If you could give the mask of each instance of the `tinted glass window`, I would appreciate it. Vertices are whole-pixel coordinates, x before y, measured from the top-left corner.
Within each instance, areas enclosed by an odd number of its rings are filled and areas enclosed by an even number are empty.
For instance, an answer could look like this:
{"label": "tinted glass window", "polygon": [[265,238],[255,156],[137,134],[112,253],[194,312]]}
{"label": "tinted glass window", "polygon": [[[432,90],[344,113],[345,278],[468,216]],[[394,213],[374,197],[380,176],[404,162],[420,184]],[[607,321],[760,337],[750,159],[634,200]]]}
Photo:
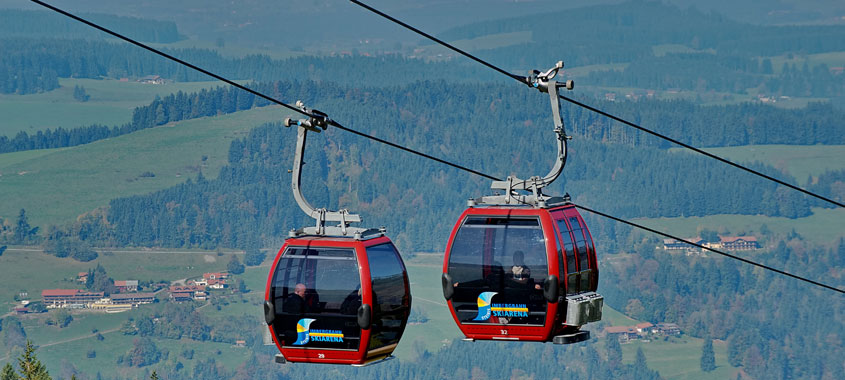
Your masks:
{"label": "tinted glass window", "polygon": [[548,274],[545,240],[538,218],[478,217],[468,217],[458,231],[450,251],[448,272],[452,278],[455,292],[451,300],[457,316],[462,323],[523,324],[544,324],[546,303],[543,297],[542,284]]}
{"label": "tinted glass window", "polygon": [[[572,273],[577,272],[576,259],[575,260],[574,244],[571,237],[569,229],[564,219],[558,219],[557,222],[558,228],[560,232],[561,241],[565,252],[566,260],[566,269],[568,273]],[[563,275],[561,278],[565,278]]]}
{"label": "tinted glass window", "polygon": [[410,312],[410,302],[406,279],[406,272],[398,253],[392,244],[388,243],[370,247],[366,249],[372,279],[373,297],[373,322],[369,350],[397,343],[400,339]]}
{"label": "tinted glass window", "polygon": [[281,258],[274,274],[270,296],[274,303],[276,315],[274,329],[284,346],[345,349],[358,349],[361,331],[357,324],[357,308],[360,304],[360,280],[356,258],[353,249],[312,248],[289,247]]}
{"label": "tinted glass window", "polygon": [[580,265],[580,269],[581,271],[589,269],[589,264],[588,255],[585,236],[580,222],[577,217],[569,217],[569,222],[572,228],[572,232],[574,236],[577,249],[578,261]]}

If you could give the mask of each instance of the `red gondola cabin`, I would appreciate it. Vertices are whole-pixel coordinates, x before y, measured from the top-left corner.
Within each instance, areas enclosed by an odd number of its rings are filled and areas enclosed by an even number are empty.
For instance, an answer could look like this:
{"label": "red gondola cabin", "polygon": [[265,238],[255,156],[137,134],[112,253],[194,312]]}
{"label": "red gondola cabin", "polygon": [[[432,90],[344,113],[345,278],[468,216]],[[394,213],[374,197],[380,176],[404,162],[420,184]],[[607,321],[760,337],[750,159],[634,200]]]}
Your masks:
{"label": "red gondola cabin", "polygon": [[342,237],[306,236],[288,239],[277,255],[267,283],[265,313],[273,339],[286,361],[360,365],[388,358],[400,340],[410,312],[410,293],[407,273],[399,254],[389,239],[383,236],[360,240]]}
{"label": "red gondola cabin", "polygon": [[548,208],[509,206],[470,207],[464,212],[454,228],[447,247],[443,269],[443,289],[452,315],[464,335],[471,340],[510,340],[572,343],[588,339],[589,333],[580,330],[580,325],[601,319],[602,298],[596,293],[598,274],[595,248],[586,225],[574,206],[567,204]]}

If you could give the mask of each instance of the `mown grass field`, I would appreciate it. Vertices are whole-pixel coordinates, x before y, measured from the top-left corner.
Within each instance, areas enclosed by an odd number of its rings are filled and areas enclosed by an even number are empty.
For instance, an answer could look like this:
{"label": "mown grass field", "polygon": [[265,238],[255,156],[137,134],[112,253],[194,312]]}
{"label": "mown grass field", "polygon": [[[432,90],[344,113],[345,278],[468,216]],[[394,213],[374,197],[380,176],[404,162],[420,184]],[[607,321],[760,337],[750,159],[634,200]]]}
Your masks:
{"label": "mown grass field", "polygon": [[756,215],[713,215],[701,217],[653,218],[645,218],[635,219],[635,221],[649,227],[665,232],[682,236],[695,236],[702,228],[717,231],[724,226],[732,235],[743,232],[759,236],[761,227],[764,223],[771,232],[786,234],[794,230],[805,238],[820,243],[832,243],[845,235],[845,231],[842,227],[842,222],[845,218],[845,209],[833,209],[813,208],[813,215],[804,218],[792,219],[781,217],[771,217]]}
{"label": "mown grass field", "polygon": [[[519,31],[517,32],[502,33],[486,35],[470,39],[462,39],[449,42],[459,48],[466,51],[473,51],[486,50],[527,43],[532,41],[532,31]],[[428,44],[419,47],[424,50],[424,56],[434,57],[439,54],[446,55],[455,55],[453,51],[437,44]]]}
{"label": "mown grass field", "polygon": [[[745,163],[758,161],[768,164],[793,176],[803,186],[807,185],[807,179],[813,176],[817,176],[825,171],[845,169],[845,145],[752,145],[748,146],[742,146],[711,148],[703,149],[710,153],[721,156],[738,163]],[[682,148],[672,148],[673,151],[687,151]]]}
{"label": "mown grass field", "polygon": [[[196,178],[200,169],[207,178],[215,178],[227,161],[229,144],[233,138],[242,137],[248,130],[266,122],[280,120],[284,113],[277,107],[265,107],[222,116],[182,121],[80,146],[50,150],[20,152],[0,154],[0,185],[3,189],[3,198],[0,202],[0,217],[15,220],[21,208],[26,209],[31,224],[44,227],[48,224],[60,224],[72,221],[79,215],[105,205],[114,198],[147,193],[179,184],[190,178]],[[139,177],[143,172],[152,172],[156,177]]]}
{"label": "mown grass field", "polygon": [[623,353],[623,363],[633,363],[636,356],[637,348],[641,348],[646,357],[649,368],[658,371],[663,378],[683,380],[726,379],[735,379],[738,369],[731,366],[727,361],[727,346],[725,342],[719,341],[713,341],[713,347],[715,355],[716,370],[708,373],[700,370],[700,361],[704,340],[685,336],[678,338],[671,338],[665,342],[659,339],[649,342],[635,341],[622,345]]}
{"label": "mown grass field", "polygon": [[[158,96],[162,97],[179,91],[188,92],[195,92],[205,88],[211,88],[222,85],[217,81],[203,82],[170,83],[159,85],[144,84],[133,81],[129,81],[61,78],[59,82],[62,87],[46,93],[23,95],[0,94],[0,115],[4,116],[0,124],[0,134],[12,137],[21,130],[30,134],[47,128],[54,129],[58,127],[71,128],[96,124],[112,126],[130,122],[134,108],[149,104]],[[83,86],[90,99],[86,102],[79,102],[73,98],[74,86]]]}
{"label": "mown grass field", "polygon": [[780,74],[784,64],[795,65],[797,69],[801,70],[805,62],[809,65],[811,69],[816,65],[825,64],[830,67],[838,67],[845,66],[845,52],[830,52],[826,53],[823,53],[804,55],[793,54],[769,57],[772,63],[772,67],[775,74]]}

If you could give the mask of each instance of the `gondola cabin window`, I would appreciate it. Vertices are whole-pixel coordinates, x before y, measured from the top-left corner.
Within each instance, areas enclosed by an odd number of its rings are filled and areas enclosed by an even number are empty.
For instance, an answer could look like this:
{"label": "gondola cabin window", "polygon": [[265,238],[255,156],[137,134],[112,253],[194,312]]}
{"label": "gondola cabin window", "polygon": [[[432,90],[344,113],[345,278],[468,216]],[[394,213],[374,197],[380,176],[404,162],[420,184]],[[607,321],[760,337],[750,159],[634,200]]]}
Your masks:
{"label": "gondola cabin window", "polygon": [[543,297],[542,284],[548,273],[546,242],[538,217],[469,216],[464,221],[454,239],[449,258],[448,271],[453,281],[454,295],[451,300],[453,309],[461,322],[465,324],[506,324],[543,325],[547,306]]}
{"label": "gondola cabin window", "polygon": [[406,321],[410,311],[410,299],[406,289],[406,271],[397,251],[392,244],[386,243],[366,248],[372,281],[374,322],[372,328],[369,346],[370,350],[399,343]]}
{"label": "gondola cabin window", "polygon": [[358,350],[361,333],[357,323],[357,308],[361,305],[360,278],[354,250],[348,249],[289,247],[280,259],[273,280],[272,297],[277,315],[274,325],[274,329],[283,345],[295,348],[325,348]]}

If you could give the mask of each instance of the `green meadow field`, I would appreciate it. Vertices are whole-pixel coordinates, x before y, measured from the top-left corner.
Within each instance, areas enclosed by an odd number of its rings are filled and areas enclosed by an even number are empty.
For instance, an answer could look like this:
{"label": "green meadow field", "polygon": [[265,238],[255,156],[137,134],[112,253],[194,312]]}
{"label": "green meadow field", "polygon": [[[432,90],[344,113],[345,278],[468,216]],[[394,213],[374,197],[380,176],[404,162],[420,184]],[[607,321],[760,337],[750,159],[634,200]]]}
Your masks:
{"label": "green meadow field", "polygon": [[[134,108],[149,104],[158,96],[163,97],[179,91],[188,92],[197,92],[204,88],[212,88],[222,85],[218,81],[202,82],[170,83],[159,85],[145,84],[133,81],[59,78],[60,88],[44,93],[24,95],[0,94],[0,115],[4,116],[0,124],[0,136],[4,135],[12,137],[21,130],[30,134],[47,128],[54,129],[58,127],[71,128],[96,124],[111,126],[123,124],[131,121]],[[73,99],[74,86],[82,86],[90,97],[86,103]]]}
{"label": "green meadow field", "polygon": [[[243,111],[222,116],[182,121],[80,146],[47,150],[29,151],[0,154],[0,185],[3,189],[4,201],[0,203],[0,217],[15,220],[21,208],[25,209],[32,225],[43,226],[74,221],[78,215],[106,205],[115,198],[147,193],[176,185],[197,176],[200,170],[208,178],[215,178],[228,159],[228,148],[232,139],[241,137],[251,129],[263,123],[280,120],[285,114],[279,107],[274,106]],[[140,177],[143,172],[152,172],[156,177]]]}
{"label": "green meadow field", "polygon": [[[704,148],[708,152],[723,157],[738,163],[748,163],[758,161],[772,166],[793,176],[802,186],[806,186],[808,178],[818,175],[826,171],[845,169],[845,145],[752,145],[748,146],[741,146],[710,148]],[[687,152],[682,148],[674,148],[670,150],[678,152]]]}

